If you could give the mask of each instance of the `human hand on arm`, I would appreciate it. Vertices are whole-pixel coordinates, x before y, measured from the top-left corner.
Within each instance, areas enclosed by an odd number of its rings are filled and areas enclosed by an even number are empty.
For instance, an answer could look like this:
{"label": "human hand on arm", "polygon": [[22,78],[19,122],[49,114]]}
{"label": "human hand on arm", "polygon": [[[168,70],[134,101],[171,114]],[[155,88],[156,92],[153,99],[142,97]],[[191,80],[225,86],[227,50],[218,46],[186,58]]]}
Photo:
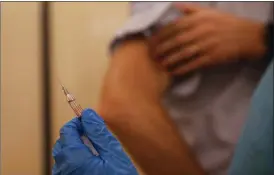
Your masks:
{"label": "human hand on arm", "polygon": [[109,69],[106,75],[99,106],[99,113],[104,119],[110,128],[117,136],[122,143],[142,170],[149,175],[162,175],[170,174],[174,175],[189,174],[204,174],[200,167],[196,162],[190,152],[187,145],[181,138],[176,128],[169,118],[161,103],[161,97],[168,84],[169,78],[165,72],[161,70],[155,62],[151,59],[147,42],[142,38],[135,39],[124,42],[114,53],[112,57]]}
{"label": "human hand on arm", "polygon": [[172,74],[185,74],[196,70],[202,68],[215,65],[225,64],[240,60],[255,61],[264,57],[266,53],[267,49],[265,41],[266,33],[264,24],[262,23],[239,17],[210,8],[201,7],[193,4],[179,4],[175,6],[183,13],[183,16],[177,20],[161,29],[159,32],[152,37],[152,42],[155,48],[155,56],[163,66],[171,70]]}

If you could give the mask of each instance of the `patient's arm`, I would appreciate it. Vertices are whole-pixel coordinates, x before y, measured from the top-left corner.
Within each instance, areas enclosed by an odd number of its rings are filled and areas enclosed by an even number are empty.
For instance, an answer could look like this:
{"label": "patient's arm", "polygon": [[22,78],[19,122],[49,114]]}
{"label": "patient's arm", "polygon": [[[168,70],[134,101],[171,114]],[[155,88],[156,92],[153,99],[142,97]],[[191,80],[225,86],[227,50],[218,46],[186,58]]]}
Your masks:
{"label": "patient's arm", "polygon": [[181,138],[160,102],[161,97],[168,81],[168,76],[150,59],[146,42],[142,39],[135,40],[127,41],[115,51],[112,57],[109,69],[107,73],[102,91],[101,99],[99,107],[99,113],[104,119],[110,128],[116,135],[130,154],[134,160],[147,175],[183,175],[185,174],[190,175],[204,174],[200,167],[196,162],[190,152],[186,143],[181,140]]}

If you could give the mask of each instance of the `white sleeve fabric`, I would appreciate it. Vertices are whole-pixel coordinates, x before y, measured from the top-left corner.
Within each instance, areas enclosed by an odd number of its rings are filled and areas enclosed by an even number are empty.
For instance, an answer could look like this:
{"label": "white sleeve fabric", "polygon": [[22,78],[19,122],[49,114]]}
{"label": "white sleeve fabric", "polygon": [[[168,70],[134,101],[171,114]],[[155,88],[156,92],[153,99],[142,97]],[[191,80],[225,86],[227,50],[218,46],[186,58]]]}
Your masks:
{"label": "white sleeve fabric", "polygon": [[131,8],[133,9],[132,14],[122,27],[117,31],[110,45],[111,52],[120,42],[121,42],[128,37],[137,34],[142,34],[145,36],[149,36],[151,32],[151,28],[157,29],[161,26],[165,25],[181,16],[182,15],[178,10],[173,7],[171,2],[134,2],[136,3],[131,3]]}
{"label": "white sleeve fabric", "polygon": [[[124,25],[117,31],[110,45],[110,53],[124,40],[133,35],[140,34],[146,36],[150,36],[153,27],[153,32],[157,31],[157,30],[171,22],[177,19],[183,15],[180,11],[173,7],[172,2],[131,2],[130,5],[131,15]],[[170,91],[172,95],[179,96],[184,96],[186,97],[193,94],[197,89],[200,84],[201,74],[197,73],[191,76],[175,86],[171,87]]]}

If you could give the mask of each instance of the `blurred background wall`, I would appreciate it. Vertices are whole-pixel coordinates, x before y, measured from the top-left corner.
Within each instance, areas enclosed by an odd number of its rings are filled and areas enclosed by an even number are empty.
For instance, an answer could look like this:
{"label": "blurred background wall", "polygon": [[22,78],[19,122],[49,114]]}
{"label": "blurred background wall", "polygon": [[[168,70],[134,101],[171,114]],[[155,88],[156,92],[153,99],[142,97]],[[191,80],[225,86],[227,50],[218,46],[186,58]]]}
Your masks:
{"label": "blurred background wall", "polygon": [[[42,2],[1,2],[1,103],[1,175],[12,175],[16,174],[25,175],[41,175],[45,174],[45,167],[46,161],[44,146],[47,134],[42,128],[44,127],[43,103],[44,97],[43,90],[44,86],[43,81],[43,61],[42,12]],[[125,20],[129,13],[128,3],[124,2],[51,2],[49,6],[49,23],[50,51],[49,55],[50,61],[50,87],[51,91],[50,100],[51,110],[48,117],[51,119],[51,126],[50,130],[51,138],[50,145],[53,146],[54,142],[57,138],[60,127],[74,116],[66,102],[58,82],[58,78],[76,97],[79,103],[84,107],[90,107],[95,108],[100,90],[101,83],[108,64],[107,48],[109,40],[115,31]],[[52,150],[47,150],[47,155]]]}
{"label": "blurred background wall", "polygon": [[34,2],[30,3],[14,3],[1,3],[1,103],[1,175],[13,175],[17,174],[24,175],[30,174],[37,175],[41,174],[42,166],[42,142],[43,136],[41,132],[42,123],[41,122],[41,79],[41,75],[40,32],[39,22],[40,18],[39,13],[39,3]]}
{"label": "blurred background wall", "polygon": [[55,140],[58,135],[59,128],[64,124],[64,121],[70,120],[74,114],[66,102],[57,79],[58,77],[61,81],[75,96],[83,108],[88,107],[96,107],[96,105],[103,77],[107,67],[108,59],[107,52],[108,44],[116,29],[122,25],[128,14],[127,3],[121,2],[100,2],[64,3],[56,2],[52,4],[52,63],[52,102],[53,130],[54,136],[53,140]]}

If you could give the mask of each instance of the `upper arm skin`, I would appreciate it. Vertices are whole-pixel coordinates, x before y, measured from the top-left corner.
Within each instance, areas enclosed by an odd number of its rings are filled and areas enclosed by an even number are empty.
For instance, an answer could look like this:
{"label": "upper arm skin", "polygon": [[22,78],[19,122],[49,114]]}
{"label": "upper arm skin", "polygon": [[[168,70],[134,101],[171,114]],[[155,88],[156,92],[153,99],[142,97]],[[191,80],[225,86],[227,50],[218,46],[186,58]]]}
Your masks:
{"label": "upper arm skin", "polygon": [[182,140],[176,128],[169,118],[161,103],[161,96],[168,83],[168,77],[156,64],[149,56],[148,47],[144,40],[133,40],[125,43],[113,54],[110,66],[106,75],[101,97],[98,113],[103,117],[109,127],[116,135],[143,171],[149,175],[165,175],[169,174],[176,175],[186,174],[197,175],[203,174],[201,169],[194,159],[188,148],[187,144]]}
{"label": "upper arm skin", "polygon": [[166,73],[159,68],[155,61],[150,58],[149,51],[147,43],[144,39],[137,39],[124,43],[123,45],[116,49],[110,61],[110,65],[106,74],[104,81],[101,97],[101,102],[108,101],[121,101],[126,103],[129,102],[132,104],[136,104],[147,100],[152,101],[159,101],[162,95],[168,84],[169,79]]}

